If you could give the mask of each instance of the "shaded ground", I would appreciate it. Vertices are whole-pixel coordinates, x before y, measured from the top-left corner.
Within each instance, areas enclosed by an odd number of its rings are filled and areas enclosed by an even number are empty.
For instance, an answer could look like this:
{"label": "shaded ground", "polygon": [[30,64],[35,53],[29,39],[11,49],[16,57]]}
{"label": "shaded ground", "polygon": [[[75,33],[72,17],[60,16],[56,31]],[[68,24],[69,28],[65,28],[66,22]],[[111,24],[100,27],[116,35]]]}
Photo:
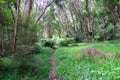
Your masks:
{"label": "shaded ground", "polygon": [[51,70],[49,74],[49,80],[61,80],[59,76],[58,77],[55,71],[56,66],[55,55],[55,50],[54,52],[50,59],[51,66]]}

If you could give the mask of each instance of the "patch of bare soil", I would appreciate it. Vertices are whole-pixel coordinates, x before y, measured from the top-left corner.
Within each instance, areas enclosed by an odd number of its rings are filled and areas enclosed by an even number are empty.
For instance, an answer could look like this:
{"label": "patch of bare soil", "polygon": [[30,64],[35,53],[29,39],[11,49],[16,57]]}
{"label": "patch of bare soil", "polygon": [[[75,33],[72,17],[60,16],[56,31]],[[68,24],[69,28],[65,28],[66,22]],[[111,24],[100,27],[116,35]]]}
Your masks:
{"label": "patch of bare soil", "polygon": [[100,57],[103,58],[101,57],[112,58],[118,58],[120,56],[117,54],[113,54],[109,53],[101,52],[94,48],[87,48],[83,50],[83,53],[89,55],[93,57]]}
{"label": "patch of bare soil", "polygon": [[56,74],[55,70],[56,66],[55,55],[55,50],[54,52],[50,59],[51,66],[51,70],[49,74],[49,80],[61,80],[61,78]]}

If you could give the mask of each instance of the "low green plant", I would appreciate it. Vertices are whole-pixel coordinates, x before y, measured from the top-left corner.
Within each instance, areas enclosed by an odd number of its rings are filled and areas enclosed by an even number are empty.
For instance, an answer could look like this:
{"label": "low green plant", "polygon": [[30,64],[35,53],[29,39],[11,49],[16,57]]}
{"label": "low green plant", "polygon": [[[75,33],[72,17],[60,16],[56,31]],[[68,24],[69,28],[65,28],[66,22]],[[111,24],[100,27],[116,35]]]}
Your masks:
{"label": "low green plant", "polygon": [[56,43],[56,41],[48,38],[43,39],[41,41],[41,45],[44,47],[49,47],[54,48]]}
{"label": "low green plant", "polygon": [[82,41],[84,38],[84,34],[80,34],[82,35],[75,35],[74,39],[76,43],[82,42]]}
{"label": "low green plant", "polygon": [[115,39],[114,28],[112,24],[107,25],[106,27],[102,28],[102,27],[95,30],[94,40],[97,41],[111,40]]}
{"label": "low green plant", "polygon": [[119,54],[120,50],[120,47],[117,46],[120,46],[119,41],[105,41],[107,42],[91,43],[79,43],[77,47],[76,46],[72,47],[65,47],[57,49],[56,53],[55,54],[56,57],[55,57],[58,64],[57,68],[56,69],[57,74],[64,80],[119,80],[120,78],[120,66],[119,68],[120,62],[119,64],[120,58],[109,58],[111,59],[107,58],[96,58],[91,56],[87,56],[81,57],[81,53],[84,51],[82,50],[89,47],[93,47],[95,48],[99,51],[104,52],[107,54],[114,53],[112,54],[117,53]]}
{"label": "low green plant", "polygon": [[59,45],[62,46],[68,46],[69,44],[73,44],[74,43],[74,39],[72,38],[66,38],[62,40],[61,41]]}
{"label": "low green plant", "polygon": [[49,72],[50,72],[50,63],[49,61],[51,54],[52,56],[53,50],[52,48],[44,47],[40,47],[42,48],[38,49],[38,53],[29,55],[15,56],[11,56],[3,58],[0,59],[0,80],[47,80]]}

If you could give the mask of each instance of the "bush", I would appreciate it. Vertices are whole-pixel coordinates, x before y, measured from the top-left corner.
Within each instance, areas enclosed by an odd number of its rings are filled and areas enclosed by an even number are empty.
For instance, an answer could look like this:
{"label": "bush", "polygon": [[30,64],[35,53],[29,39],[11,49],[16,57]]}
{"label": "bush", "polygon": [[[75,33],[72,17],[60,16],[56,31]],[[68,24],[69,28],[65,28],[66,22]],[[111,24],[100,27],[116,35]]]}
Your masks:
{"label": "bush", "polygon": [[40,53],[41,52],[41,48],[43,48],[39,45],[38,44],[35,48],[35,52],[33,53]]}
{"label": "bush", "polygon": [[95,41],[98,41],[101,37],[99,35],[95,35],[94,38]]}
{"label": "bush", "polygon": [[19,55],[14,56],[13,60],[17,62],[18,64],[17,71],[16,72],[20,75],[26,75],[30,74],[30,75],[34,76],[38,74],[39,74],[40,66],[41,64],[38,56],[31,54],[29,55],[25,55],[17,56]]}
{"label": "bush", "polygon": [[103,28],[99,28],[95,30],[94,39],[96,41],[100,41],[109,40],[113,40],[115,36],[114,32],[114,28],[112,24],[109,24],[109,25]]}
{"label": "bush", "polygon": [[35,50],[36,46],[23,45],[18,45],[20,46],[17,46],[16,50],[16,54],[20,56],[22,55],[26,55],[35,53]]}
{"label": "bush", "polygon": [[82,42],[82,41],[84,38],[84,34],[80,34],[82,35],[76,35],[74,38],[74,39],[76,43],[81,42]]}
{"label": "bush", "polygon": [[21,56],[17,55],[12,56],[1,58],[0,61],[0,80],[46,80],[46,78],[47,78],[50,71],[50,65],[49,61],[50,57],[52,54],[54,50],[50,48],[47,47],[47,48],[44,47],[43,49],[41,46],[40,50],[40,54],[36,54],[20,55]]}
{"label": "bush", "polygon": [[67,38],[65,39],[60,42],[60,46],[69,46],[67,45],[71,44],[75,42],[73,38]]}
{"label": "bush", "polygon": [[42,39],[41,42],[41,46],[45,47],[49,47],[54,48],[56,43],[56,41],[51,39]]}

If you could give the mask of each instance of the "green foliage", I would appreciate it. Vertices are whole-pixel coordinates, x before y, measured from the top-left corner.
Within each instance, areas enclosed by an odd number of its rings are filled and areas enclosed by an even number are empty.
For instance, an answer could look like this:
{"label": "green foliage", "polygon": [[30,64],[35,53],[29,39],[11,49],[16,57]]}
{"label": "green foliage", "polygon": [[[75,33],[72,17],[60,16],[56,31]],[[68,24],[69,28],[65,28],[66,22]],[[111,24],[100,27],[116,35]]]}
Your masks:
{"label": "green foliage", "polygon": [[119,5],[120,3],[120,1],[118,0],[104,0],[103,2],[104,6],[108,6],[106,7],[113,5]]}
{"label": "green foliage", "polygon": [[62,25],[60,21],[57,19],[56,18],[53,22],[54,31],[54,35],[57,36],[61,37],[61,33],[62,29],[61,30],[62,26],[60,25]]}
{"label": "green foliage", "polygon": [[82,58],[84,57],[81,57],[82,50],[89,47],[94,47],[100,51],[106,52],[107,55],[107,51],[109,53],[118,53],[119,55],[120,48],[117,46],[120,46],[119,41],[106,41],[108,42],[92,43],[79,43],[79,46],[77,47],[71,47],[59,48],[56,52],[55,57],[56,55],[56,59],[58,63],[58,65],[56,69],[57,74],[62,77],[63,80],[116,80],[120,78],[119,76],[120,74],[120,66],[119,68],[120,62],[119,64],[120,59],[119,58],[117,59],[108,59],[102,58],[104,59],[98,59],[96,58],[94,59],[91,57],[90,56],[83,59]]}
{"label": "green foliage", "polygon": [[62,46],[68,46],[69,42],[68,44],[68,40],[64,39],[66,40],[62,40],[60,44]]}
{"label": "green foliage", "polygon": [[38,77],[39,77],[39,80],[47,80],[48,78],[48,77],[50,70],[50,60],[49,62],[51,55],[52,55],[54,50],[51,48],[47,48],[49,47],[45,48],[42,48],[40,54],[38,54],[38,55],[40,59],[41,64],[40,69],[40,73]]}
{"label": "green foliage", "polygon": [[55,48],[56,41],[48,38],[43,38],[45,39],[41,39],[41,45],[45,47],[48,47]]}
{"label": "green foliage", "polygon": [[42,48],[40,45],[37,45],[35,49],[35,53],[40,53]]}
{"label": "green foliage", "polygon": [[101,18],[106,16],[110,14],[110,11],[106,9],[104,10],[99,11],[98,16],[98,18]]}
{"label": "green foliage", "polygon": [[72,38],[66,38],[62,40],[61,40],[59,45],[62,46],[69,46],[69,44],[73,44],[74,43],[74,39]]}
{"label": "green foliage", "polygon": [[95,36],[94,34],[94,39],[98,41],[107,40],[113,40],[114,38],[114,28],[112,24],[110,24],[103,29],[100,28],[99,30],[97,27],[96,32]]}
{"label": "green foliage", "polygon": [[[12,70],[15,68],[18,68],[19,66],[19,62],[18,62],[15,60],[13,60],[13,57],[4,57],[6,58],[2,58],[0,59],[1,63],[0,66],[1,66],[3,70],[11,71]],[[12,65],[11,66],[11,64],[12,64]]]}
{"label": "green foliage", "polygon": [[95,41],[98,41],[101,37],[99,35],[95,35],[94,37]]}
{"label": "green foliage", "polygon": [[101,42],[95,44],[94,47],[95,47],[100,51],[106,52],[109,53],[114,53],[112,54],[116,53],[114,54],[119,54],[120,49],[119,48],[120,44],[119,41],[120,43],[119,39],[118,41],[113,41],[115,40],[111,41],[107,41],[103,43]]}
{"label": "green foliage", "polygon": [[34,55],[20,56],[22,57],[18,56],[12,56],[4,58],[1,58],[0,61],[0,79],[3,80],[46,80],[48,76],[50,70],[50,66],[49,59],[53,52],[53,49],[49,48],[41,48],[39,52],[40,53],[38,53]]}
{"label": "green foliage", "polygon": [[81,42],[82,42],[82,41],[84,38],[84,34],[80,34],[82,35],[76,35],[74,38],[74,39],[76,43]]}

